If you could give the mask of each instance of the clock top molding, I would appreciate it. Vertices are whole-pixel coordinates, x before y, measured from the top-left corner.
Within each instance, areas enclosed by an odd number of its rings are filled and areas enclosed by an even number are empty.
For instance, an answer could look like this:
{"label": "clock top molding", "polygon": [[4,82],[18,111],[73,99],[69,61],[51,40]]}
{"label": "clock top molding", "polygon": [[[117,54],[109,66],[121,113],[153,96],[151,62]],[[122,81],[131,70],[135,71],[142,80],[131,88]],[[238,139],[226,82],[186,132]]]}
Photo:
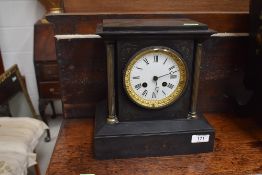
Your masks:
{"label": "clock top molding", "polygon": [[183,35],[183,38],[195,38],[193,39],[207,38],[216,32],[213,30],[209,29],[207,25],[196,21],[184,18],[177,18],[175,19],[104,19],[101,25],[98,25],[97,34],[105,38],[112,37],[122,38],[126,38],[136,36],[143,35],[143,37],[152,37],[150,36],[158,37],[162,37],[166,36],[171,37],[177,37]]}

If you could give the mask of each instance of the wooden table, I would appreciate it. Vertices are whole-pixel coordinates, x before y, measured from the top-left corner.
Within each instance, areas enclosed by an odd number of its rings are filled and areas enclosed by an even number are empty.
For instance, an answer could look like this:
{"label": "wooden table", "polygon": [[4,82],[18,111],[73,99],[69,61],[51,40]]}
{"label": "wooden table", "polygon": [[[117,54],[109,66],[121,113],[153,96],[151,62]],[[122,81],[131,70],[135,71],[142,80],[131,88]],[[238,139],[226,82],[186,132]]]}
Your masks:
{"label": "wooden table", "polygon": [[245,174],[262,173],[262,123],[258,123],[252,118],[239,118],[232,114],[205,114],[206,117],[216,130],[215,150],[211,153],[198,154],[192,155],[139,158],[108,160],[97,160],[93,159],[92,145],[93,127],[93,119],[71,119],[65,120],[58,139],[48,168],[47,175],[59,175],[57,174],[77,175],[87,173],[99,175],[162,175],[207,174]]}

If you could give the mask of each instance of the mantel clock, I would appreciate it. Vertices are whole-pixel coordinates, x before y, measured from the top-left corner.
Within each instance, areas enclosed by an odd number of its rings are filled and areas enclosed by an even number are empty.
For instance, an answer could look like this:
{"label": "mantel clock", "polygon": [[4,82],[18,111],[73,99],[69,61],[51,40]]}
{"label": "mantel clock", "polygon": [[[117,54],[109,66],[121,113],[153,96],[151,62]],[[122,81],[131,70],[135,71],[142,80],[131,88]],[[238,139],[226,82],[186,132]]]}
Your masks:
{"label": "mantel clock", "polygon": [[107,103],[102,103],[97,106],[95,125],[94,148],[95,156],[99,159],[156,156],[208,152],[213,150],[214,140],[214,130],[204,118],[204,117],[196,112],[202,44],[214,31],[210,30],[206,25],[192,20],[178,18],[180,19],[105,19],[102,24],[98,26],[97,33],[105,40],[107,55],[108,95]]}

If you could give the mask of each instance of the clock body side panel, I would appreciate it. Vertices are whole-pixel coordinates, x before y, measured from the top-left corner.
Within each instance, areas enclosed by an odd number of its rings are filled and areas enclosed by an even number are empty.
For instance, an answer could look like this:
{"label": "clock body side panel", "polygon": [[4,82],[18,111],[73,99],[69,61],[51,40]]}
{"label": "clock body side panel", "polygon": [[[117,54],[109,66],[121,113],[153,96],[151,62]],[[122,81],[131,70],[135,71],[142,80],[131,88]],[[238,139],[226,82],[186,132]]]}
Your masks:
{"label": "clock body side panel", "polygon": [[[156,120],[186,118],[189,110],[192,87],[192,73],[194,54],[194,40],[178,40],[172,39],[159,40],[154,38],[150,39],[136,38],[131,39],[127,39],[123,40],[120,39],[116,41],[116,83],[116,94],[117,114],[119,121],[126,121],[149,120]],[[124,71],[128,63],[133,56],[139,51],[147,47],[151,47],[153,46],[157,46],[170,48],[180,54],[187,67],[187,83],[183,93],[176,102],[167,107],[160,109],[147,109],[139,106],[132,101],[128,96],[124,88],[123,81]]]}

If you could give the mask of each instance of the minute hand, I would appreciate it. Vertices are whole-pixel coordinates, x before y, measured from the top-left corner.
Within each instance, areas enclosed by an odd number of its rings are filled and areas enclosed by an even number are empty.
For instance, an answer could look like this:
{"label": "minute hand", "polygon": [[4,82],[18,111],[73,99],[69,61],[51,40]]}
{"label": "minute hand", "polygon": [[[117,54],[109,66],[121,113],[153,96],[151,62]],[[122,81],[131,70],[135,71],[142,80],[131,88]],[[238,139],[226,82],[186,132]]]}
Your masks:
{"label": "minute hand", "polygon": [[158,77],[159,78],[169,75],[170,73],[166,74],[165,74]]}

